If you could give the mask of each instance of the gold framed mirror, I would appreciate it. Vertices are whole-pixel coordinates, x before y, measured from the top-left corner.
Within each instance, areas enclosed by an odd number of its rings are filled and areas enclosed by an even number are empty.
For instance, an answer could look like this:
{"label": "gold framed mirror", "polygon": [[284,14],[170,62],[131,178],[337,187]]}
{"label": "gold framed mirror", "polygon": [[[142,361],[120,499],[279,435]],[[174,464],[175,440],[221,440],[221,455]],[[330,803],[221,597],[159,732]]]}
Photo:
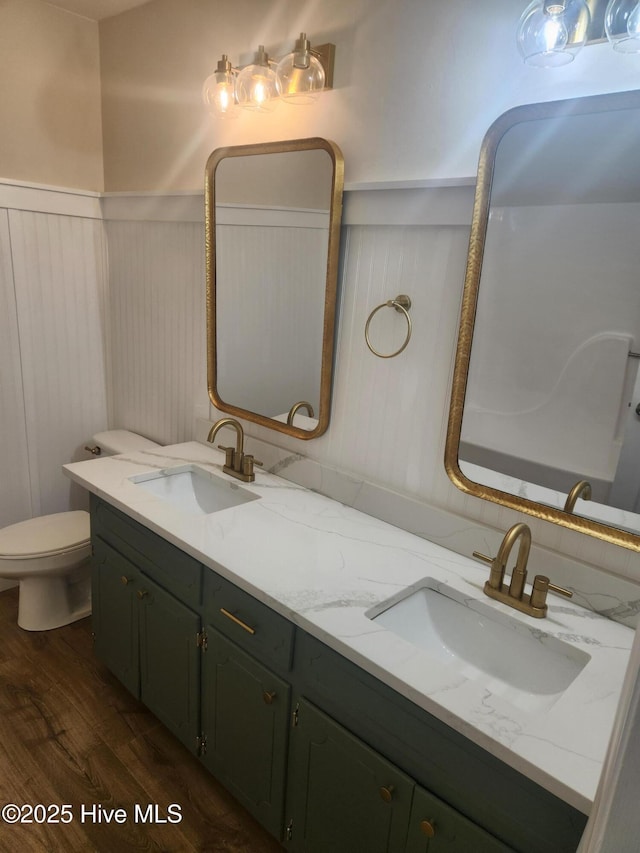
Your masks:
{"label": "gold framed mirror", "polygon": [[640,138],[640,92],[635,91],[516,107],[498,118],[487,132],[481,149],[456,356],[444,464],[451,481],[464,492],[631,549],[640,550],[640,289],[637,246],[640,217],[640,170],[636,153]]}
{"label": "gold framed mirror", "polygon": [[335,329],[338,264],[344,170],[343,156],[335,143],[320,137],[215,149],[207,161],[205,177],[205,225],[208,389],[211,402],[218,410],[302,439],[313,439],[326,431],[330,417]]}

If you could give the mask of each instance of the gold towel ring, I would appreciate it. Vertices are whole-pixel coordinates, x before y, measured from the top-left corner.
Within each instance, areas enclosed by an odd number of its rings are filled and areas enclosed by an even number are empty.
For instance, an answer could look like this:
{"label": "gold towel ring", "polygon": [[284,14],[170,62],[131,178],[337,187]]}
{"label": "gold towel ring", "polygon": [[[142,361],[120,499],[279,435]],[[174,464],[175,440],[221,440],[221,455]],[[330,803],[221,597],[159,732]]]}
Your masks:
{"label": "gold towel ring", "polygon": [[[374,355],[383,358],[390,358],[398,355],[405,349],[409,342],[412,332],[412,322],[408,312],[411,306],[411,300],[409,296],[401,294],[394,299],[383,303],[377,306],[371,313],[368,318],[365,328],[365,339],[368,347]],[[389,354],[383,354],[376,350],[372,345],[369,336],[369,327],[372,319],[376,313],[384,307],[393,307],[395,310],[403,313],[407,322],[407,332],[406,337],[401,347],[397,350]]]}

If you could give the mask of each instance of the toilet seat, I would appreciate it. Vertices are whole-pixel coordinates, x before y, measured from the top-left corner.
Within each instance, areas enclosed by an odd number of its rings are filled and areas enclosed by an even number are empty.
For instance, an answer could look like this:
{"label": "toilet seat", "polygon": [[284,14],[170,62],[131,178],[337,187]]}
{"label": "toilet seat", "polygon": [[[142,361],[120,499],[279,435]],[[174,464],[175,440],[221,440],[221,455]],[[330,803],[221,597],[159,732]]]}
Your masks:
{"label": "toilet seat", "polygon": [[85,549],[90,545],[90,515],[85,511],[69,511],[29,519],[6,527],[0,531],[0,565],[2,560],[25,560],[52,557]]}

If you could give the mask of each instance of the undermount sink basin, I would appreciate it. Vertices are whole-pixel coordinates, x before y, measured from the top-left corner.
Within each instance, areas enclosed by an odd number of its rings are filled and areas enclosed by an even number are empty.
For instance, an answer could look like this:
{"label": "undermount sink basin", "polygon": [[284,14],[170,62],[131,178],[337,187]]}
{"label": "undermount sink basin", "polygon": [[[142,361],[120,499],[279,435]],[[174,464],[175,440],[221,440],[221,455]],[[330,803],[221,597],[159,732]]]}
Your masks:
{"label": "undermount sink basin", "polygon": [[370,619],[417,647],[423,649],[466,679],[481,682],[490,692],[501,696],[515,706],[533,711],[543,710],[552,706],[588,663],[591,656],[569,644],[545,634],[544,627],[537,622],[529,625],[500,612],[478,599],[466,598],[456,590],[428,577],[422,585],[400,598],[395,597],[366,613]]}
{"label": "undermount sink basin", "polygon": [[260,497],[230,481],[217,476],[193,464],[188,464],[128,478],[137,486],[189,514],[205,515],[253,501]]}

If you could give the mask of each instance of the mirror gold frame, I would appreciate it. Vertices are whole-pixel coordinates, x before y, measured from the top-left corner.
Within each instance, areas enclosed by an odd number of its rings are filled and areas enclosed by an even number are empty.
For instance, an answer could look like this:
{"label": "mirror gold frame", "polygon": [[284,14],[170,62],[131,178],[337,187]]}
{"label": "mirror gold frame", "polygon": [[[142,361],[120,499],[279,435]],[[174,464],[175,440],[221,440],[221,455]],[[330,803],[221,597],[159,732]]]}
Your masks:
{"label": "mirror gold frame", "polygon": [[445,468],[450,479],[463,492],[485,500],[489,500],[535,517],[633,550],[640,551],[640,536],[601,522],[578,516],[468,479],[459,468],[459,452],[462,424],[485,242],[489,217],[496,152],[505,133],[517,124],[542,119],[640,108],[640,92],[633,91],[522,106],[509,110],[496,120],[485,135],[480,154],[462,304],[445,450]]}
{"label": "mirror gold frame", "polygon": [[[330,418],[335,337],[339,249],[344,179],[344,161],[341,151],[335,143],[323,138],[309,138],[220,148],[213,151],[207,162],[205,173],[205,242],[207,349],[207,376],[209,399],[218,410],[303,440],[318,437],[327,430]],[[310,430],[286,424],[262,414],[236,406],[222,399],[218,391],[217,373],[216,298],[216,219],[215,178],[216,169],[223,159],[268,154],[278,154],[314,150],[325,150],[333,163],[330,193],[329,225],[320,374],[320,390],[317,425]]]}

